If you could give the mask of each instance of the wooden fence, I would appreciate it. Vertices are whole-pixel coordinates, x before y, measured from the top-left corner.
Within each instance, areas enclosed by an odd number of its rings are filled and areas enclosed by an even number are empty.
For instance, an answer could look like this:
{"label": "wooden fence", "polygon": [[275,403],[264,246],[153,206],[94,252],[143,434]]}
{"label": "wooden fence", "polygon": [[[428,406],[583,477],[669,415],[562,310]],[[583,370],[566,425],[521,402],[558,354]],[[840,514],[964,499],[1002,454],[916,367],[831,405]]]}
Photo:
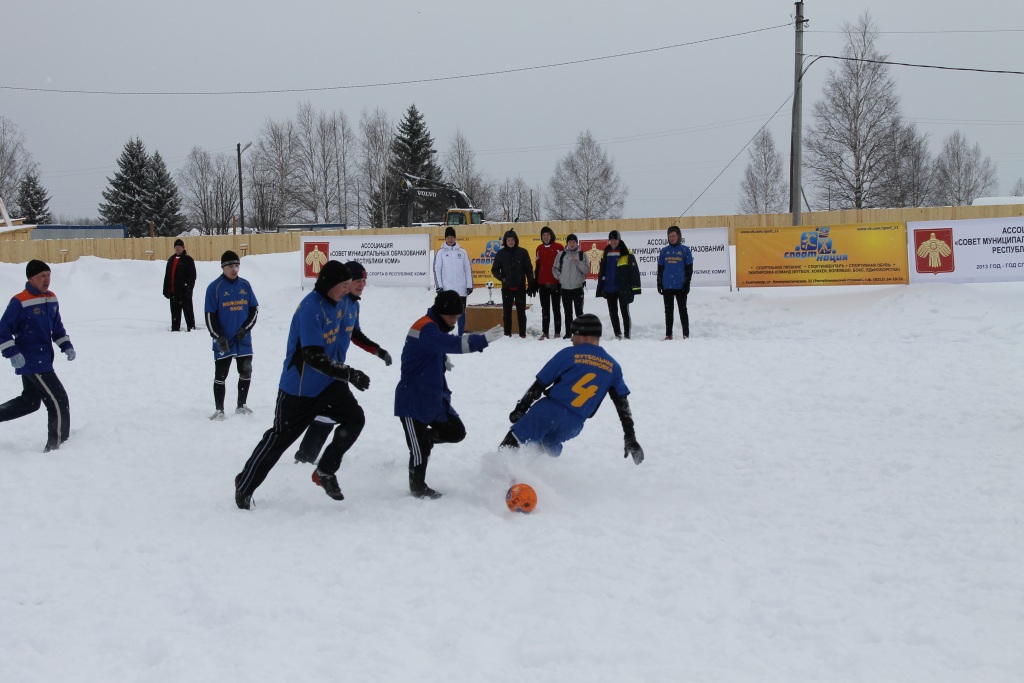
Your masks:
{"label": "wooden fence", "polygon": [[[791,225],[791,214],[780,214],[703,216],[696,217],[502,223],[456,226],[459,235],[499,236],[511,228],[521,235],[537,235],[544,226],[550,226],[561,241],[570,233],[606,233],[614,229],[623,232],[639,230],[664,230],[672,224],[684,229],[706,227],[730,227],[730,242],[734,243],[733,229],[745,227],[785,227]],[[17,230],[0,234],[0,262],[23,263],[34,258],[51,263],[71,262],[86,254],[108,259],[164,260],[173,253],[174,237],[107,239],[31,240],[27,231]],[[1000,205],[996,206],[974,206],[855,210],[802,213],[802,223],[807,226],[900,221],[951,220],[1024,216],[1024,205]],[[185,237],[186,250],[198,261],[218,261],[224,251],[230,249],[243,256],[298,251],[300,232]],[[444,234],[444,226],[310,232],[301,234],[311,235],[364,234],[421,234],[428,231],[432,236]]]}

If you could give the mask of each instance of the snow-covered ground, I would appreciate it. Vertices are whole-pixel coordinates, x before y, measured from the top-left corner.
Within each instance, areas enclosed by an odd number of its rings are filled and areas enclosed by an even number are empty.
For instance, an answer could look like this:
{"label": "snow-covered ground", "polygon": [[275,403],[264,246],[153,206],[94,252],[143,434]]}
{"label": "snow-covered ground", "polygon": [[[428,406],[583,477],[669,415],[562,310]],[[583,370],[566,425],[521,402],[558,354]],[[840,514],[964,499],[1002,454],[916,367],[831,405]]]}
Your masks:
{"label": "snow-covered ground", "polygon": [[[250,513],[234,507],[232,480],[270,423],[289,319],[298,301],[296,253],[245,258],[241,269],[261,301],[249,416],[211,423],[213,362],[207,333],[171,333],[161,286],[164,263],[86,259],[54,267],[52,284],[79,359],[55,366],[72,400],[72,438],[59,452],[44,454],[45,411],[0,426],[0,681],[435,681],[1012,682],[1024,677],[1024,391],[1024,283],[692,292],[690,341],[664,342],[660,296],[649,290],[634,304],[634,340],[605,343],[624,368],[646,462],[624,461],[619,421],[608,401],[558,460],[533,452],[497,453],[509,411],[562,341],[501,340],[482,353],[456,357],[449,380],[469,433],[463,444],[438,446],[426,480],[446,495],[436,502],[407,495],[407,450],[391,405],[399,370],[353,347],[348,360],[372,376],[372,387],[358,397],[367,414],[367,428],[338,473],[347,500],[335,503],[310,481],[311,467],[292,463],[291,448],[258,491]],[[430,305],[432,292],[379,288],[371,282],[364,296],[362,328],[399,358],[407,327]],[[540,508],[530,516],[508,513],[502,497],[512,478],[535,486]],[[23,287],[24,265],[0,264],[0,296],[11,296]],[[4,362],[0,400],[15,396],[21,384]],[[201,290],[220,272],[216,264],[198,263]],[[606,308],[590,292],[585,305],[607,322]],[[227,405],[234,406],[236,373],[232,368]]]}

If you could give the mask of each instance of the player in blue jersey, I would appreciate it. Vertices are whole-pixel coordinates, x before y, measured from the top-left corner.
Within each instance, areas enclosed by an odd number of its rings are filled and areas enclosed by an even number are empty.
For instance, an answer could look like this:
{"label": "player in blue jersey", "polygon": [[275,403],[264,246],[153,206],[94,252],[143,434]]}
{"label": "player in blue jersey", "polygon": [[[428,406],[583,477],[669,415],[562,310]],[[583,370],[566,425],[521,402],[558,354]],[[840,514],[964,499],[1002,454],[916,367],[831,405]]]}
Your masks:
{"label": "player in blue jersey", "polygon": [[693,273],[694,260],[690,248],[682,243],[680,228],[674,225],[667,229],[668,245],[661,249],[657,263],[657,291],[663,295],[664,303],[666,331],[665,340],[673,340],[673,303],[677,303],[684,340],[689,338],[689,321],[687,307],[687,298]]}
{"label": "player in blue jersey", "polygon": [[214,394],[216,411],[209,419],[219,421],[225,420],[224,403],[226,391],[226,381],[233,357],[239,377],[236,413],[246,415],[252,414],[246,403],[251,380],[253,347],[250,332],[256,322],[258,311],[258,302],[251,285],[246,279],[239,277],[240,259],[235,252],[229,250],[224,252],[221,259],[222,275],[213,281],[207,288],[204,310],[206,324],[213,341],[212,345],[215,362]]}
{"label": "player in blue jersey", "polygon": [[[392,358],[388,351],[368,338],[362,330],[359,319],[361,298],[367,283],[367,272],[360,262],[353,260],[345,264],[351,275],[350,290],[346,296],[347,309],[342,325],[352,344],[378,357],[388,366],[392,365]],[[318,416],[308,427],[295,456],[295,463],[315,463],[335,424],[328,416]],[[348,344],[346,342],[335,360],[344,363],[346,360]]]}
{"label": "player in blue jersey", "polygon": [[367,375],[337,360],[349,341],[342,325],[347,311],[347,295],[351,282],[349,270],[341,262],[329,261],[321,270],[313,290],[300,303],[292,318],[288,336],[286,355],[280,381],[273,426],[267,430],[240,473],[235,477],[235,502],[240,509],[250,509],[252,493],[264,480],[285,450],[302,434],[317,416],[326,416],[338,424],[333,437],[311,479],[333,499],[344,500],[336,475],[344,455],[356,441],[365,424],[365,415],[349,388],[349,383],[361,392],[369,388],[370,380]]}
{"label": "player in blue jersey", "polygon": [[629,390],[623,380],[621,366],[600,345],[602,329],[600,320],[594,314],[585,314],[574,319],[571,326],[572,346],[559,351],[538,373],[535,381],[509,416],[512,427],[499,447],[518,448],[520,444],[536,443],[553,456],[560,455],[563,443],[580,434],[586,420],[595,414],[605,396],[610,394],[623,428],[626,457],[631,457],[637,465],[643,461],[644,453],[636,439],[633,419],[627,398]]}

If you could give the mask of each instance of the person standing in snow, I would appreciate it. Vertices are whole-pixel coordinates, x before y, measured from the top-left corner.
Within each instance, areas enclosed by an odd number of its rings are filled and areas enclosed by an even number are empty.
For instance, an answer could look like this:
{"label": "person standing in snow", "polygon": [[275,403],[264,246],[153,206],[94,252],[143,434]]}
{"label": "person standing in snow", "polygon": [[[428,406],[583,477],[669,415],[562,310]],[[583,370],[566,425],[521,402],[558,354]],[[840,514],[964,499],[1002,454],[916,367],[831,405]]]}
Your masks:
{"label": "person standing in snow", "polygon": [[667,237],[669,244],[661,249],[657,263],[657,292],[663,295],[664,302],[666,333],[665,340],[673,340],[673,332],[674,302],[678,307],[683,339],[688,339],[690,330],[687,306],[687,298],[693,273],[693,257],[690,248],[682,243],[680,228],[674,225],[667,228]]}
{"label": "person standing in snow", "polygon": [[590,271],[589,257],[579,248],[579,243],[576,234],[567,235],[565,249],[558,254],[552,267],[553,273],[559,282],[561,302],[564,309],[565,334],[563,339],[571,339],[571,323],[574,318],[583,314],[584,296],[586,278]]}
{"label": "person standing in snow", "polygon": [[[608,309],[616,339],[621,339],[624,331],[625,339],[630,339],[631,331],[631,322],[629,306],[641,290],[639,269],[635,257],[622,240],[619,231],[613,229],[609,234],[608,243],[604,249],[599,271],[596,296],[606,298]],[[620,329],[619,310],[622,315],[622,326]]]}
{"label": "person standing in snow", "polygon": [[[335,359],[344,364],[347,356],[348,343],[347,338],[358,347],[378,357],[389,367],[393,362],[390,354],[378,344],[369,339],[361,329],[359,318],[361,297],[367,283],[367,272],[360,262],[354,260],[345,264],[351,276],[350,291],[346,294],[347,306],[342,326],[344,334]],[[315,464],[320,452],[334,428],[336,421],[326,416],[318,416],[306,430],[295,458],[295,463],[303,463]]]}
{"label": "person standing in snow", "polygon": [[42,261],[33,259],[26,266],[26,285],[24,290],[12,298],[0,320],[0,353],[11,362],[17,376],[21,377],[23,388],[22,394],[0,405],[0,422],[16,419],[34,412],[39,409],[41,403],[46,406],[48,417],[48,434],[44,452],[55,450],[70,437],[69,399],[53,368],[54,354],[52,345],[56,344],[69,361],[76,359],[76,352],[63,325],[56,296],[49,288],[51,275],[49,266]]}
{"label": "person standing in snow", "polygon": [[445,228],[445,241],[435,254],[433,268],[436,291],[455,291],[463,301],[463,314],[459,319],[457,326],[457,334],[462,335],[465,328],[467,298],[472,294],[474,285],[471,263],[467,252],[457,243],[456,232],[453,227],[449,226]]}
{"label": "person standing in snow", "polygon": [[536,293],[536,282],[533,268],[528,251],[519,246],[519,239],[514,230],[508,230],[504,235],[501,247],[493,259],[491,273],[501,284],[503,315],[503,327],[505,336],[512,336],[512,306],[515,304],[520,338],[526,338],[526,295],[533,297]]}
{"label": "person standing in snow", "polygon": [[636,465],[644,461],[644,453],[636,439],[634,424],[627,396],[630,392],[624,381],[621,366],[599,345],[603,326],[594,314],[584,314],[574,320],[571,327],[572,346],[557,352],[536,376],[536,380],[515,407],[509,417],[512,427],[498,448],[517,448],[522,444],[536,443],[553,456],[560,456],[564,442],[574,438],[582,431],[585,421],[595,414],[606,395],[610,395],[622,425],[624,436],[624,457],[631,457]]}
{"label": "person standing in snow", "polygon": [[251,379],[253,347],[250,332],[256,322],[258,311],[258,302],[250,283],[245,279],[239,277],[240,259],[235,252],[228,250],[221,257],[222,275],[209,284],[206,292],[205,309],[206,326],[213,340],[212,346],[215,362],[215,376],[213,388],[216,409],[210,420],[222,421],[226,418],[224,408],[226,389],[225,383],[234,357],[239,377],[236,413],[243,415],[253,414],[246,404]]}
{"label": "person standing in snow", "polygon": [[410,453],[409,466],[409,485],[411,494],[418,498],[437,499],[443,495],[426,484],[425,475],[434,443],[460,443],[466,437],[466,428],[451,403],[452,394],[444,374],[452,367],[447,355],[483,351],[489,344],[502,338],[503,329],[496,326],[481,334],[464,334],[456,337],[450,334],[462,312],[462,302],[456,291],[442,291],[437,294],[433,306],[411,326],[406,338],[401,358],[401,376],[395,392],[395,416],[400,419]]}
{"label": "person standing in snow", "polygon": [[284,363],[280,380],[273,425],[268,429],[235,479],[235,501],[238,508],[248,510],[251,506],[253,493],[263,482],[280,457],[309,426],[317,416],[326,416],[338,424],[333,440],[328,444],[311,479],[333,500],[345,500],[336,476],[344,455],[357,440],[365,424],[365,414],[349,388],[349,383],[361,392],[370,388],[370,378],[364,373],[337,360],[349,342],[343,326],[346,315],[351,278],[349,269],[339,261],[330,260],[323,266],[312,291],[302,299],[291,320]]}
{"label": "person standing in snow", "polygon": [[563,245],[557,242],[555,235],[549,226],[544,226],[540,232],[542,243],[536,247],[535,274],[538,292],[542,310],[542,335],[539,339],[548,339],[549,324],[553,307],[554,327],[554,338],[560,337],[562,320],[561,311],[559,304],[559,281],[553,270],[554,263],[558,256],[564,249]]}
{"label": "person standing in snow", "polygon": [[167,262],[163,284],[163,294],[170,302],[172,331],[179,331],[183,312],[186,324],[186,331],[193,331],[196,326],[193,308],[193,291],[197,277],[194,261],[185,249],[182,239],[176,239],[174,243],[174,253]]}

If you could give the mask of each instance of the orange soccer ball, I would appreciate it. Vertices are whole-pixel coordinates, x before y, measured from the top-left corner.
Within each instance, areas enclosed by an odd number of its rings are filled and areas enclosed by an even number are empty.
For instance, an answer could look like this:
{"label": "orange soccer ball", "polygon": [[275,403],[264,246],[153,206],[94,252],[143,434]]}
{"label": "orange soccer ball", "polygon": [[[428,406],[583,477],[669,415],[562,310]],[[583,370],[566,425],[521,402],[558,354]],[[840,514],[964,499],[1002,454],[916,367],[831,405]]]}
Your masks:
{"label": "orange soccer ball", "polygon": [[530,513],[536,509],[537,501],[537,495],[534,489],[530,485],[521,483],[514,485],[508,489],[505,499],[508,509],[513,512]]}

